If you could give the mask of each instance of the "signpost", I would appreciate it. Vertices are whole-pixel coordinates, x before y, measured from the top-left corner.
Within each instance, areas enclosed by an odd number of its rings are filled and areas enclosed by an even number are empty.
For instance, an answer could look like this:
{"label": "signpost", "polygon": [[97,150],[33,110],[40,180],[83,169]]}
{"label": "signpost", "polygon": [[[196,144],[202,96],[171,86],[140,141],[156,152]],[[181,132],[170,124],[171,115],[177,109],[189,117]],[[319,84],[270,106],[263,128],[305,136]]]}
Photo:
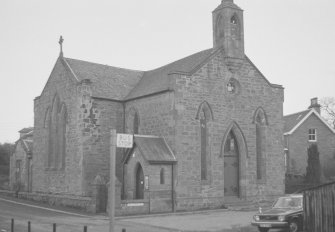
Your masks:
{"label": "signpost", "polygon": [[112,128],[110,136],[110,176],[109,197],[109,213],[110,221],[109,232],[114,232],[114,227],[115,221],[114,223],[115,203],[115,161],[116,147],[125,148],[132,148],[133,144],[133,135],[129,134],[116,134],[116,130]]}

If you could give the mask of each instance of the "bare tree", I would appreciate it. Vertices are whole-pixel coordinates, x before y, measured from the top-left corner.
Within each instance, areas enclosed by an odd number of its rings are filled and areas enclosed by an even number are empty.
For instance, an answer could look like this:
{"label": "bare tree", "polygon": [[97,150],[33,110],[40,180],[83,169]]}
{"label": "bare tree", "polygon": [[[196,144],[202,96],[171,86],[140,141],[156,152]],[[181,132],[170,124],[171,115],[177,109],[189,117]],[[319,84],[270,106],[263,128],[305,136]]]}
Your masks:
{"label": "bare tree", "polygon": [[322,115],[333,128],[335,128],[335,97],[325,97],[320,100],[320,102]]}

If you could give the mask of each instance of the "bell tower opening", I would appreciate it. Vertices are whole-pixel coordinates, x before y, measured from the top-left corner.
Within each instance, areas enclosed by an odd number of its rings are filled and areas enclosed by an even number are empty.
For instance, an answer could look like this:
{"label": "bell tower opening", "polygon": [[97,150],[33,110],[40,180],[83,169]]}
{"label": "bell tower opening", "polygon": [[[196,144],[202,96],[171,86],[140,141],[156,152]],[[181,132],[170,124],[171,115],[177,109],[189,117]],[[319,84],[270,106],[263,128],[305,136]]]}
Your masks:
{"label": "bell tower opening", "polygon": [[224,51],[226,57],[244,59],[244,41],[243,18],[243,10],[235,4],[233,0],[222,0],[221,4],[213,11],[213,37],[214,48],[223,47]]}

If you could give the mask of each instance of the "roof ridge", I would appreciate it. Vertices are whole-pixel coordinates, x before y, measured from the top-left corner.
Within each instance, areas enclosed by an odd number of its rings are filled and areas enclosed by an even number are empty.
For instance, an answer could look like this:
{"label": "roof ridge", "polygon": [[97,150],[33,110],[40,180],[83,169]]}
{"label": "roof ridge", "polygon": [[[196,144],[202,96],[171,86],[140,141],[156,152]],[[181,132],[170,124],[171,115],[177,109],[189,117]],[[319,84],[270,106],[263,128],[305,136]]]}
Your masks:
{"label": "roof ridge", "polygon": [[286,117],[292,116],[298,114],[304,113],[311,110],[312,109],[308,109],[306,110],[300,111],[295,113],[287,114],[289,115],[284,115],[284,119]]}
{"label": "roof ridge", "polygon": [[[215,49],[211,48],[207,49],[205,49],[194,53],[192,54],[179,59],[171,62],[167,64],[154,69],[148,70],[143,72],[149,72],[156,71],[160,69],[164,68],[177,63],[185,59],[187,59],[191,57],[199,54],[202,53],[212,50],[215,51],[213,50],[217,51]],[[177,70],[171,70],[170,72],[179,71]],[[195,65],[192,69],[196,67],[198,65]]]}
{"label": "roof ridge", "polygon": [[94,62],[83,60],[66,57],[63,57],[64,59],[69,60],[80,62],[90,63],[91,64],[96,65],[105,66],[109,68],[113,68],[125,70],[137,72],[146,72],[142,70],[137,70],[133,69],[125,68],[114,66],[109,65],[105,64],[101,64],[101,63]]}

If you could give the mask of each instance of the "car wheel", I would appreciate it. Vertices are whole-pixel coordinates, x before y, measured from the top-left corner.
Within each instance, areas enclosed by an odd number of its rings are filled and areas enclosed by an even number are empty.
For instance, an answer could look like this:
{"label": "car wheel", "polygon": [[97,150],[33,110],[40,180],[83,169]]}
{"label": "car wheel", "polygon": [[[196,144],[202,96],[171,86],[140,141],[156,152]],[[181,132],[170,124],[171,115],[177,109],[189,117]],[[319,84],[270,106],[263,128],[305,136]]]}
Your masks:
{"label": "car wheel", "polygon": [[297,221],[291,221],[289,224],[289,232],[297,232],[299,228],[298,225]]}
{"label": "car wheel", "polygon": [[261,227],[258,228],[260,232],[268,232],[270,230],[267,228],[259,228]]}

